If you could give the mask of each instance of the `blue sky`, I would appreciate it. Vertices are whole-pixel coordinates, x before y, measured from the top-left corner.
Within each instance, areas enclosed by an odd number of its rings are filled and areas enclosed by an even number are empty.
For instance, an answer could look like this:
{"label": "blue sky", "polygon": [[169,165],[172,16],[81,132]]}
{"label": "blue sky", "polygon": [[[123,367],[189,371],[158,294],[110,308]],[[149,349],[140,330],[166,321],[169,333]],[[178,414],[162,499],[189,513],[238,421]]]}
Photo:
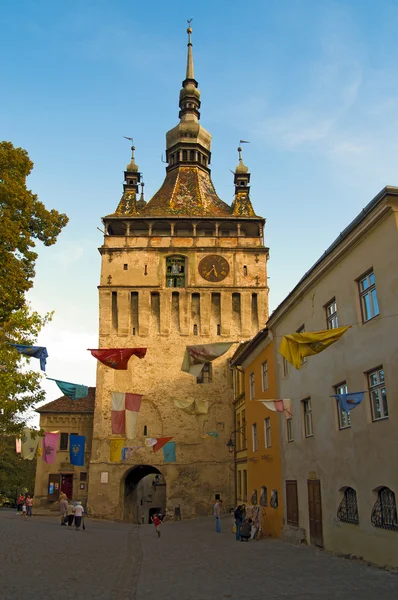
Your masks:
{"label": "blue sky", "polygon": [[[94,385],[96,364],[85,348],[97,346],[99,259],[101,217],[114,211],[121,196],[124,168],[130,157],[129,144],[122,136],[134,135],[137,162],[144,175],[146,200],[159,188],[165,176],[161,156],[165,148],[165,133],[178,121],[178,96],[186,64],[186,19],[192,17],[195,73],[202,94],[201,122],[212,134],[212,177],[220,197],[230,203],[233,197],[233,178],[230,172],[237,164],[236,148],[240,138],[252,141],[244,147],[244,160],[252,172],[252,201],[257,213],[266,218],[265,242],[270,248],[269,275],[273,310],[336,236],[384,186],[398,184],[396,164],[398,151],[397,1],[252,0],[187,4],[162,2],[84,0],[65,3],[15,0],[2,6],[0,47],[2,90],[0,98],[0,137],[27,149],[36,166],[27,184],[47,206],[67,213],[71,220],[54,247],[40,249],[35,286],[28,297],[38,311],[56,310],[53,322],[41,334],[39,342],[49,348],[48,374],[52,377]],[[50,401],[60,395],[54,383],[44,383]]]}

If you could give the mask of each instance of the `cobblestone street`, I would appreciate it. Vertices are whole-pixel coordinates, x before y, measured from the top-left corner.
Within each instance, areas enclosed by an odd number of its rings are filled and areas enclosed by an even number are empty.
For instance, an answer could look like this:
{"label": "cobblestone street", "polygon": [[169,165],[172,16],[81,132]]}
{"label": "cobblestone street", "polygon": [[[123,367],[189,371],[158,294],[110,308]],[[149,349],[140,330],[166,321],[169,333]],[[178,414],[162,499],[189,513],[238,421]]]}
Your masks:
{"label": "cobblestone street", "polygon": [[224,533],[216,535],[212,519],[163,524],[161,538],[157,539],[152,526],[133,526],[125,524],[87,520],[87,531],[75,532],[60,526],[57,517],[34,517],[23,522],[13,511],[2,509],[0,513],[0,548],[1,582],[0,597],[4,600],[72,599],[119,600],[221,600],[225,598],[244,600],[264,598],[268,600],[285,599],[366,600],[371,599],[396,600],[398,596],[398,575],[367,566],[358,562],[330,556],[313,548],[299,547],[273,540],[246,543],[236,542],[231,531],[231,517],[222,520]]}

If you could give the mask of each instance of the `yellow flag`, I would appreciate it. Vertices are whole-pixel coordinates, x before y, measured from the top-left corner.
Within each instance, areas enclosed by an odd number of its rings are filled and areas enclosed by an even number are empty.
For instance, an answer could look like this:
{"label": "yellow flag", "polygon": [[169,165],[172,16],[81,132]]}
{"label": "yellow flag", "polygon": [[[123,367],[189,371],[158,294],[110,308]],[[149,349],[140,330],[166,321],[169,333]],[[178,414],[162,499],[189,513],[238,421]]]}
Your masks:
{"label": "yellow flag", "polygon": [[296,333],[284,336],[279,347],[279,353],[296,368],[300,369],[303,358],[309,356],[317,354],[321,352],[340,338],[351,326],[347,326],[338,328],[313,332]]}
{"label": "yellow flag", "polygon": [[118,462],[122,460],[122,450],[125,445],[125,439],[123,438],[111,438],[110,441],[110,461],[113,462]]}

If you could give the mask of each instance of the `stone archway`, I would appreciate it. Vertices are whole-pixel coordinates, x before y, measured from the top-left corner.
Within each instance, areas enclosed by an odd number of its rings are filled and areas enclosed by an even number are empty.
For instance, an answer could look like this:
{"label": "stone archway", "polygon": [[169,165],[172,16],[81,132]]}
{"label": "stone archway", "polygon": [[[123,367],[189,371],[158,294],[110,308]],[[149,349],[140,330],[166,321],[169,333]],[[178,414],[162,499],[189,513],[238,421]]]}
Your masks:
{"label": "stone archway", "polygon": [[150,465],[137,465],[127,471],[123,480],[123,494],[124,504],[123,519],[128,522],[135,523],[150,523],[150,517],[156,512],[161,512],[164,514],[166,510],[166,484],[163,475],[157,468]]}

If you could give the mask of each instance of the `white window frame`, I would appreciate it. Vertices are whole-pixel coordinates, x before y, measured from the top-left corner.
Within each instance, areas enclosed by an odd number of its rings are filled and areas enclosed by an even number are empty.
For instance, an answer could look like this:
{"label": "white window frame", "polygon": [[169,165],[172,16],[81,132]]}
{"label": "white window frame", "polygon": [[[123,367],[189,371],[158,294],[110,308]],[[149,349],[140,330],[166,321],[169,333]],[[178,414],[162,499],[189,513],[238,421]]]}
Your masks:
{"label": "white window frame", "polygon": [[269,385],[268,378],[268,365],[267,361],[264,361],[261,366],[262,384],[262,390],[263,392],[267,390],[268,390]]}
{"label": "white window frame", "polygon": [[[369,396],[371,406],[372,418],[373,421],[377,421],[390,418],[389,417],[388,405],[383,365],[367,373]],[[371,378],[376,374],[376,383],[373,383]],[[377,416],[376,409],[378,402],[379,408],[378,412],[380,416]],[[383,396],[383,391],[384,393],[384,399]]]}
{"label": "white window frame", "polygon": [[269,417],[264,419],[264,434],[265,446],[266,448],[270,448],[272,444],[271,431],[271,421]]}
{"label": "white window frame", "polygon": [[380,314],[379,305],[377,297],[377,293],[375,279],[374,270],[372,269],[358,279],[360,297],[362,316],[363,323],[364,323],[374,318]]}
{"label": "white window frame", "polygon": [[287,442],[293,442],[294,440],[293,420],[291,417],[286,420]]}
{"label": "white window frame", "polygon": [[[351,417],[349,411],[348,413],[342,410],[340,406],[339,402],[336,398],[337,411],[338,417],[338,424],[339,430],[347,429],[351,427]],[[335,387],[335,394],[348,394],[348,387],[345,381]]]}
{"label": "white window frame", "polygon": [[312,411],[311,399],[309,398],[302,401],[303,408],[304,422],[304,434],[306,438],[312,437],[314,434],[313,424]]}
{"label": "white window frame", "polygon": [[254,423],[252,425],[252,444],[253,452],[256,452],[258,449],[258,440],[257,429],[257,425],[258,424]]}
{"label": "white window frame", "polygon": [[338,327],[338,320],[337,305],[336,298],[333,298],[332,300],[325,305],[327,330],[328,329],[334,329]]}
{"label": "white window frame", "polygon": [[289,364],[286,358],[284,357],[282,357],[283,371],[283,377],[286,378],[288,377],[289,373]]}
{"label": "white window frame", "polygon": [[254,372],[249,374],[249,388],[250,400],[254,400],[255,396],[255,376]]}

